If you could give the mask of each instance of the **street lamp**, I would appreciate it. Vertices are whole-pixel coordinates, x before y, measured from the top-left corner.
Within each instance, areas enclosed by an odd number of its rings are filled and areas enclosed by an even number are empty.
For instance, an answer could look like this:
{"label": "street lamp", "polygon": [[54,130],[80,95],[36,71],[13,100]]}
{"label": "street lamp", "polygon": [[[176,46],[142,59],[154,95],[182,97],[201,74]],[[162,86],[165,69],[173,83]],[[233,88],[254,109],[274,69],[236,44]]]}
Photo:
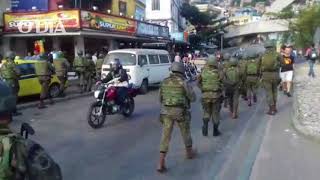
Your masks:
{"label": "street lamp", "polygon": [[111,12],[110,8],[109,10],[108,8],[107,13],[110,14]]}

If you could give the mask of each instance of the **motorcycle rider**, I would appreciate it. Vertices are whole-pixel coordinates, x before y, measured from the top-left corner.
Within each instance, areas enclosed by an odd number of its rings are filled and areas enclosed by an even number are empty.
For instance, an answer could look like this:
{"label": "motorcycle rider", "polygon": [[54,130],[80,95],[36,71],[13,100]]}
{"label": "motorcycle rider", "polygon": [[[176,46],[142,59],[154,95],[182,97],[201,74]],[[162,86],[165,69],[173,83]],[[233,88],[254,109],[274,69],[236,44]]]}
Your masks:
{"label": "motorcycle rider", "polygon": [[[124,70],[119,59],[113,59],[110,63],[110,67],[111,71],[108,73],[106,77],[102,79],[102,83],[107,83],[116,78],[118,78],[118,82],[117,90],[118,99],[117,100],[120,106],[124,101],[127,94],[128,82],[129,80],[128,75],[125,69]],[[121,84],[123,85],[118,85]]]}

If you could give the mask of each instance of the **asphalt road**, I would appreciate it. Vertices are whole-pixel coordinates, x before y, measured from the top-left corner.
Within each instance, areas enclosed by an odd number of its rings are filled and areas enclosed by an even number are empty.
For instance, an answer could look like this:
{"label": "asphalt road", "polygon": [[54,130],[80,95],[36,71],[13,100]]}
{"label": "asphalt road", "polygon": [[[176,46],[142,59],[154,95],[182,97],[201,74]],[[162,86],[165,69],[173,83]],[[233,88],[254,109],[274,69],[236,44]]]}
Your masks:
{"label": "asphalt road", "polygon": [[[266,105],[261,91],[258,103],[249,108],[241,99],[240,112],[239,120],[231,120],[227,111],[223,108],[221,128],[223,135],[217,138],[212,137],[212,125],[210,129],[210,137],[201,137],[202,115],[200,97],[192,106],[192,134],[194,145],[198,152],[198,157],[193,160],[186,160],[184,148],[180,133],[176,127],[173,134],[170,148],[167,158],[168,173],[163,175],[157,173],[156,169],[159,153],[159,144],[161,132],[161,125],[158,119],[159,112],[158,93],[156,89],[146,95],[137,97],[135,112],[131,118],[125,118],[117,115],[108,117],[105,125],[102,129],[94,130],[88,126],[86,116],[89,104],[94,101],[93,97],[86,97],[55,104],[41,111],[37,109],[26,109],[22,111],[24,115],[15,119],[13,126],[16,130],[23,121],[29,122],[36,129],[36,135],[32,137],[46,148],[61,166],[65,180],[87,180],[91,179],[100,180],[189,180],[197,179],[224,180],[248,180],[249,178],[261,180],[263,178],[252,178],[251,173],[257,177],[264,176],[261,160],[257,161],[257,157],[261,157],[261,144],[264,144],[266,134],[270,133],[270,118],[276,118],[265,115]],[[285,119],[286,126],[290,123],[291,101],[281,95],[279,100],[280,104],[279,111],[283,113],[280,118]],[[290,176],[290,180],[295,179]],[[200,94],[197,88],[197,94]]]}

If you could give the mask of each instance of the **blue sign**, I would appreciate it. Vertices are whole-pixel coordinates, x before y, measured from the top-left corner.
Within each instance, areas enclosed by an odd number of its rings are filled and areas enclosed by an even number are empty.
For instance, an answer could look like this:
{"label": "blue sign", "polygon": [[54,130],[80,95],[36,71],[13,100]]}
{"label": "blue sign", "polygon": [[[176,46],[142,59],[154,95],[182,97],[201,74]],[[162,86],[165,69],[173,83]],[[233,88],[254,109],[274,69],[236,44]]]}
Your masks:
{"label": "blue sign", "polygon": [[36,10],[44,11],[48,11],[48,0],[11,0],[11,5],[12,11],[28,11],[32,10],[32,7],[34,6],[38,9]]}

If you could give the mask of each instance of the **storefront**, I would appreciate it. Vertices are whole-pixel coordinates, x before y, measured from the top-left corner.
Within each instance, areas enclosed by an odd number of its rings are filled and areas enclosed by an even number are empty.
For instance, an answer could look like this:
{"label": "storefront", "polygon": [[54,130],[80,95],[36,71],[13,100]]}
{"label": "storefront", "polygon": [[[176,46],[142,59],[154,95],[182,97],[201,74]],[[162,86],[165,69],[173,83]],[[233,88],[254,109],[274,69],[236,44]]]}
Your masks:
{"label": "storefront", "polygon": [[[144,42],[166,42],[170,41],[168,28],[162,26],[146,23],[123,17],[110,15],[97,12],[80,10],[75,9],[73,10],[64,10],[45,12],[11,13],[4,13],[4,33],[3,38],[4,44],[3,51],[15,50],[19,56],[23,57],[29,52],[34,52],[34,42],[41,40],[46,52],[50,52],[56,50],[63,50],[71,60],[79,50],[90,53],[94,53],[104,50],[109,50],[118,49],[122,45],[127,48],[130,47],[139,47]],[[149,33],[149,29],[153,29],[152,34]]]}

